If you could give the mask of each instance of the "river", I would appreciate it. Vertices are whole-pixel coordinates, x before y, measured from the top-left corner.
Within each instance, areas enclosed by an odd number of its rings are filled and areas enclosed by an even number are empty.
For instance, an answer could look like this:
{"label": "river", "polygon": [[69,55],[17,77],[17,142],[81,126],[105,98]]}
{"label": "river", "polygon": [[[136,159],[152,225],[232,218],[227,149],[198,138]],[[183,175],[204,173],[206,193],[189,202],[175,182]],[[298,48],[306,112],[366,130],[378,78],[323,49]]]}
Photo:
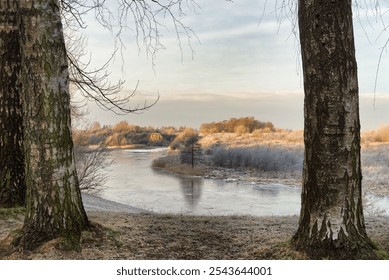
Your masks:
{"label": "river", "polygon": [[[281,215],[298,215],[300,208],[300,198],[301,188],[274,184],[261,185],[255,184],[245,184],[237,182],[227,182],[223,180],[196,178],[177,176],[153,170],[151,166],[152,160],[166,154],[166,149],[146,149],[142,150],[110,150],[110,155],[114,161],[108,172],[107,188],[100,194],[102,198],[138,208],[160,213],[188,214],[201,215],[251,215],[258,216]],[[386,197],[375,202],[389,214],[388,198]]]}

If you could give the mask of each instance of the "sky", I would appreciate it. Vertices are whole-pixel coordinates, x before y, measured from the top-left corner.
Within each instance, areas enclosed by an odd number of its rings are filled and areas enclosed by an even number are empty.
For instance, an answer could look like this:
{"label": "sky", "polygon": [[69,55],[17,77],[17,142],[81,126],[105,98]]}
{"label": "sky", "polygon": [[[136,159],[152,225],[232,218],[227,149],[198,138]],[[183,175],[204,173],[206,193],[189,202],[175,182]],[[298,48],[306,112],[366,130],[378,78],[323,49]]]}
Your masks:
{"label": "sky", "polygon": [[[160,39],[165,48],[157,52],[155,59],[148,56],[141,41],[137,43],[134,28],[121,35],[125,48],[110,67],[112,80],[125,79],[123,94],[132,92],[137,87],[136,95],[131,102],[133,107],[145,102],[152,103],[159,95],[159,101],[150,109],[139,114],[132,114],[121,116],[100,109],[93,103],[89,104],[89,121],[98,121],[102,124],[113,124],[123,120],[133,124],[144,126],[182,126],[199,127],[201,123],[224,120],[233,117],[253,116],[262,121],[271,121],[278,127],[288,129],[303,129],[303,85],[298,40],[293,29],[295,22],[294,15],[289,13],[289,7],[283,10],[278,9],[281,1],[269,0],[237,0],[233,1],[217,0],[196,0],[199,6],[194,10],[183,5],[184,16],[179,19],[193,30],[189,45],[185,35],[181,34],[182,42],[178,41],[176,33],[166,18],[166,28],[161,28]],[[386,77],[389,69],[389,55],[384,51],[379,63],[382,48],[389,37],[389,33],[385,29],[385,22],[389,23],[389,14],[386,2],[382,1],[381,11],[382,17],[376,17],[377,10],[362,9],[354,10],[354,24],[359,77],[360,99],[360,109],[362,130],[374,129],[389,122],[389,81]],[[91,17],[88,21],[88,27],[85,31],[92,62],[97,67],[105,62],[111,55],[114,42],[111,34],[103,28]],[[377,64],[380,68],[377,86],[375,90]]]}

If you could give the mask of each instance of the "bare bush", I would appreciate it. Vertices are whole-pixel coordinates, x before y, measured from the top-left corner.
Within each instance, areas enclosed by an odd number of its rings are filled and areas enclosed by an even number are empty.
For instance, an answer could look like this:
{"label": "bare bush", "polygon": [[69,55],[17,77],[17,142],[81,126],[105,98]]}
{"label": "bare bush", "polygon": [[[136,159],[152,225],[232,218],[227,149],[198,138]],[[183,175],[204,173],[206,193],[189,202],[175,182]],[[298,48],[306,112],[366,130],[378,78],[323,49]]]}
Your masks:
{"label": "bare bush", "polygon": [[128,131],[130,130],[130,126],[128,122],[126,121],[120,121],[120,122],[116,124],[113,128],[113,131],[118,133]]}
{"label": "bare bush", "polygon": [[255,130],[262,129],[267,129],[273,131],[275,126],[270,122],[262,122],[257,120],[253,117],[244,117],[242,118],[231,118],[231,119],[219,122],[206,123],[202,124],[200,128],[200,132],[204,134],[218,133],[223,132],[231,133],[235,132],[240,134],[247,133],[251,133]]}
{"label": "bare bush", "polygon": [[80,190],[95,194],[100,192],[104,189],[108,178],[106,173],[107,169],[113,162],[109,157],[107,149],[103,145],[96,148],[92,148],[84,146],[79,145],[75,145],[75,156],[77,173],[80,187]]}
{"label": "bare bush", "polygon": [[90,146],[87,133],[89,129],[85,130],[74,130],[73,132],[74,154],[79,185],[81,190],[92,193],[98,193],[104,189],[107,179],[107,175],[106,173],[107,169],[113,162],[110,158],[106,146],[100,144],[96,146]]}

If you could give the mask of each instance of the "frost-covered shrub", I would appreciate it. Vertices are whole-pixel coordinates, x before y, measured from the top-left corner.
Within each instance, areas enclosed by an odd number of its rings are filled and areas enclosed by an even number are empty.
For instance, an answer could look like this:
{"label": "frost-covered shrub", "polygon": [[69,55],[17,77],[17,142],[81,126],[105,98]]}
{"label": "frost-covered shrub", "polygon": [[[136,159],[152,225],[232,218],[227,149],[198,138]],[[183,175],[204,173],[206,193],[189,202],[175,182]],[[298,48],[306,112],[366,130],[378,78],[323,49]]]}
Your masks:
{"label": "frost-covered shrub", "polygon": [[289,149],[285,147],[269,147],[258,146],[254,147],[221,148],[217,148],[213,151],[212,158],[213,163],[217,166],[233,168],[252,168],[264,171],[301,171],[303,164],[303,152],[301,149],[293,148]]}

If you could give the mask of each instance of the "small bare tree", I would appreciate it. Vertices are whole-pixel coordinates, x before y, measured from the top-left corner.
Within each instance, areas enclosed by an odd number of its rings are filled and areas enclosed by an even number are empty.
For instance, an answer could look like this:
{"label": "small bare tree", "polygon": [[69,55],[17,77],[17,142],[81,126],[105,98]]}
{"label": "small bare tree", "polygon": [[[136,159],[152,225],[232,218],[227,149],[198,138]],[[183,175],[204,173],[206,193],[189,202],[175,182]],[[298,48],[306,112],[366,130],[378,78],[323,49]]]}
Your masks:
{"label": "small bare tree", "polygon": [[171,146],[172,149],[176,149],[180,151],[180,157],[181,163],[186,164],[190,164],[194,169],[195,161],[200,160],[201,156],[201,147],[198,142],[200,138],[198,132],[193,129],[188,128],[181,132],[172,143]]}
{"label": "small bare tree", "polygon": [[89,193],[96,194],[104,190],[107,179],[107,175],[106,173],[107,169],[113,162],[109,157],[108,151],[104,145],[100,145],[95,148],[91,148],[87,146],[80,145],[75,141],[74,149],[76,165],[77,173],[81,190]]}

